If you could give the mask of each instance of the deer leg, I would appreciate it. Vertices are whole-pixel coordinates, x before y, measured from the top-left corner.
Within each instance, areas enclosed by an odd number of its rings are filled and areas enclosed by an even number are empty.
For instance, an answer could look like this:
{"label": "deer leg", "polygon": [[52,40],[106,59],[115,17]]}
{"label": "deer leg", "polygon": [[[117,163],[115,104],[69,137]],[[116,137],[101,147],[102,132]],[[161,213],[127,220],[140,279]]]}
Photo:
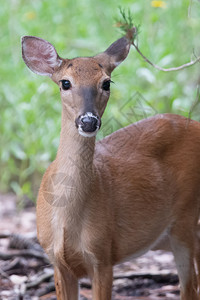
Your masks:
{"label": "deer leg", "polygon": [[54,275],[56,291],[57,299],[60,300],[78,300],[79,298],[78,280],[74,277],[74,275],[67,270],[62,268],[55,267],[54,271]]}
{"label": "deer leg", "polygon": [[[181,294],[181,300],[199,300],[197,289],[198,289],[197,281],[197,277],[194,264],[195,254],[194,240],[192,238],[192,233],[191,235],[191,239],[183,239],[185,238],[180,239],[180,236],[174,235],[171,238],[171,246],[174,256],[180,282]],[[186,233],[185,233],[188,237],[190,235]]]}
{"label": "deer leg", "polygon": [[95,268],[92,279],[92,288],[93,300],[109,300],[111,299],[112,291],[112,285],[113,275],[112,266],[97,266],[99,267],[95,267]]}

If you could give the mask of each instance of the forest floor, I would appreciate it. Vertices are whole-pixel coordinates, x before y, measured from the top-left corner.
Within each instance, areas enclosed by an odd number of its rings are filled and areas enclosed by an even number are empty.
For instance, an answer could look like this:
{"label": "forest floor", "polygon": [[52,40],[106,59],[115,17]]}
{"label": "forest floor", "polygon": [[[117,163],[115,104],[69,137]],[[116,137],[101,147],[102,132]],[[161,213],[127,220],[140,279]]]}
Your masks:
{"label": "forest floor", "polygon": [[[35,208],[28,200],[24,209],[19,209],[19,203],[17,206],[16,197],[12,194],[0,195],[0,300],[18,300],[22,299],[27,300],[31,299],[34,300],[55,300],[56,298],[53,277],[53,270],[47,258],[38,244],[36,238],[36,231]],[[176,300],[180,299],[178,281],[176,270],[172,254],[168,252],[158,251],[150,251],[137,259],[128,261],[114,267],[114,271],[113,292],[112,299],[117,300],[163,300],[171,299]],[[89,279],[85,278],[80,281],[80,287],[81,300],[88,300],[92,299],[91,292],[91,285]]]}

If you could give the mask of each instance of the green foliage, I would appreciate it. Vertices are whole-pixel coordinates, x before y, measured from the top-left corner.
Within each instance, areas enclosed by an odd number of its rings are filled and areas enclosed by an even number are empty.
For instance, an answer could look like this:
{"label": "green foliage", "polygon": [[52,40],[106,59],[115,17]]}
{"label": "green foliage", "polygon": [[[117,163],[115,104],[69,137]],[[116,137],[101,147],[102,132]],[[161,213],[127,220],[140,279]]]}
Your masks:
{"label": "green foliage", "polygon": [[121,24],[120,29],[121,29],[126,33],[127,30],[132,28],[133,26],[134,28],[133,15],[132,17],[130,9],[125,10],[127,9],[120,7],[119,6],[119,10],[122,20],[119,19],[118,22]]}
{"label": "green foliage", "polygon": [[[131,30],[133,35],[132,37],[132,41],[134,41],[137,37],[139,33],[140,25],[136,25],[133,21],[133,15],[131,13],[130,9],[125,10],[127,9],[120,7],[119,6],[119,10],[121,17],[122,18],[116,19],[116,26],[120,28],[120,29],[123,33],[125,35]],[[133,27],[136,30],[132,31]]]}
{"label": "green foliage", "polygon": [[[93,1],[89,0],[72,1],[62,0],[53,1],[45,0],[10,0],[2,3],[0,13],[1,40],[0,55],[1,59],[0,102],[1,111],[0,118],[0,168],[1,172],[0,191],[12,190],[20,196],[25,194],[34,199],[37,191],[42,174],[48,165],[55,157],[59,141],[61,104],[58,87],[47,78],[35,75],[27,69],[21,58],[21,52],[20,37],[24,35],[33,35],[41,37],[52,43],[56,48],[60,56],[71,58],[78,56],[90,56],[104,50],[120,36],[113,24],[115,18],[120,19],[120,15],[116,2],[112,0]],[[115,83],[112,87],[111,98],[102,121],[104,125],[99,134],[99,138],[119,128],[137,120],[156,113],[171,112],[188,116],[191,108],[196,98],[196,90],[199,80],[199,64],[179,72],[169,73],[159,72],[146,63],[132,47],[128,59],[114,71],[112,79]],[[127,17],[127,23],[131,26],[138,23],[142,25],[138,39],[138,45],[143,54],[153,62],[163,67],[177,66],[187,62],[194,57],[193,52],[200,56],[200,41],[199,37],[200,27],[200,3],[196,0],[190,1],[160,1],[162,5],[165,2],[167,6],[154,7],[151,0],[120,0],[122,19]],[[198,102],[190,116],[199,120],[199,107]],[[134,24],[130,16],[134,16]]]}

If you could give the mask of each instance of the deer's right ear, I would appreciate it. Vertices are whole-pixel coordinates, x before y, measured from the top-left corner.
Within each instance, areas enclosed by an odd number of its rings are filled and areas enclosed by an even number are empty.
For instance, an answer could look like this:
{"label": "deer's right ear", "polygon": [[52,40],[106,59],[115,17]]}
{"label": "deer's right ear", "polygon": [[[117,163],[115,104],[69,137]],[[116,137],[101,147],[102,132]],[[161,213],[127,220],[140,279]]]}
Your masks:
{"label": "deer's right ear", "polygon": [[31,70],[37,74],[42,75],[46,75],[51,77],[55,70],[57,68],[62,64],[62,60],[58,55],[53,45],[43,39],[31,36],[26,36],[22,37],[22,55],[23,59],[26,64]]}

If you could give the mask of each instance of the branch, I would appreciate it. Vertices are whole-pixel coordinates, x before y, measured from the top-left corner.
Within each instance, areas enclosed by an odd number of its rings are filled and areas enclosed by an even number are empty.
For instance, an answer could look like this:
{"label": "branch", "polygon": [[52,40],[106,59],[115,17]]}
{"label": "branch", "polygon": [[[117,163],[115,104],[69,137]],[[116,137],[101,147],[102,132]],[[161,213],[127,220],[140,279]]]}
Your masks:
{"label": "branch", "polygon": [[42,259],[44,262],[49,264],[49,262],[48,257],[44,254],[36,250],[27,249],[25,250],[17,251],[13,251],[10,253],[4,253],[0,252],[0,259],[3,260],[8,260],[13,258],[14,257],[24,257],[33,258],[33,257],[38,259]]}
{"label": "branch", "polygon": [[29,233],[24,235],[18,234],[14,234],[7,232],[3,233],[0,233],[0,239],[10,239],[9,248],[16,249],[33,249],[39,251],[41,250],[41,246],[37,243],[37,237],[35,232]]}
{"label": "branch", "polygon": [[6,272],[0,268],[0,275],[5,278],[9,280],[10,282],[10,279]]}
{"label": "branch", "polygon": [[200,83],[197,87],[197,93],[195,101],[193,102],[190,110],[188,115],[188,119],[191,119],[192,112],[193,112],[195,108],[198,104],[200,101]]}
{"label": "branch", "polygon": [[55,291],[55,286],[54,282],[50,282],[49,284],[44,287],[40,289],[38,291],[37,290],[35,294],[37,297],[41,297],[46,295],[50,293],[51,292]]}
{"label": "branch", "polygon": [[116,26],[120,28],[126,35],[127,39],[128,37],[131,43],[135,48],[136,50],[144,60],[152,66],[160,71],[169,72],[174,71],[178,71],[183,69],[194,65],[198,62],[200,62],[200,56],[196,58],[197,59],[190,62],[177,67],[167,68],[163,68],[153,63],[143,54],[135,43],[134,41],[135,41],[138,35],[139,31],[139,25],[135,26],[132,24],[134,24],[132,15],[131,14],[130,10],[125,11],[127,10],[120,8],[119,8],[122,19],[117,21]]}
{"label": "branch", "polygon": [[54,275],[54,271],[52,270],[48,271],[50,272],[46,272],[39,276],[34,280],[27,283],[26,286],[27,289],[33,288],[38,286],[45,281],[46,281],[53,277]]}
{"label": "branch", "polygon": [[135,48],[136,50],[142,57],[145,61],[155,68],[161,71],[167,72],[174,71],[182,70],[183,69],[191,66],[197,64],[195,63],[200,62],[200,57],[197,57],[197,59],[188,63],[182,65],[177,67],[167,68],[163,68],[151,62],[148,58],[144,56],[137,46],[134,42],[133,40],[132,44]]}
{"label": "branch", "polygon": [[178,279],[178,277],[176,273],[167,272],[167,271],[148,272],[142,272],[136,273],[138,272],[129,271],[129,272],[114,274],[114,279],[133,279],[137,278],[146,279],[151,279],[158,283],[161,282],[170,282],[177,283]]}
{"label": "branch", "polygon": [[12,234],[8,233],[0,233],[0,239],[3,239],[10,238]]}

